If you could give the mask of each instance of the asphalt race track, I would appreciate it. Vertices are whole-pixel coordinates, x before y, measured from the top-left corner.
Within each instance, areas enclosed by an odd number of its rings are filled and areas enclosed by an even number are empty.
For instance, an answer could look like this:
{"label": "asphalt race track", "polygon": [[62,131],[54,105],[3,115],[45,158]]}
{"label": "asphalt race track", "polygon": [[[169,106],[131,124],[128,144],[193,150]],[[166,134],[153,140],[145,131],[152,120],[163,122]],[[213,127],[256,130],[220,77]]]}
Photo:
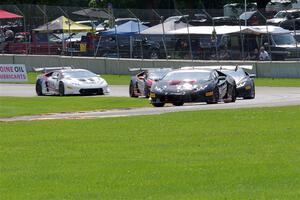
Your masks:
{"label": "asphalt race track", "polygon": [[[0,121],[11,121],[34,120],[59,119],[71,119],[94,118],[116,117],[127,116],[151,115],[183,111],[201,110],[218,109],[232,109],[241,108],[262,107],[284,106],[289,105],[300,105],[300,87],[256,87],[256,98],[252,100],[238,100],[234,103],[221,103],[209,105],[205,103],[190,104],[186,104],[183,106],[176,107],[166,103],[166,107],[158,108],[151,107],[147,108],[121,109],[103,111],[96,111],[72,113],[58,113],[42,115],[16,117],[10,118],[0,118]],[[35,92],[34,85],[22,84],[0,84],[0,96],[21,96],[25,97],[36,96]],[[128,86],[110,86],[111,92],[112,93],[106,96],[128,96]],[[104,98],[103,96],[94,96],[92,97]]]}

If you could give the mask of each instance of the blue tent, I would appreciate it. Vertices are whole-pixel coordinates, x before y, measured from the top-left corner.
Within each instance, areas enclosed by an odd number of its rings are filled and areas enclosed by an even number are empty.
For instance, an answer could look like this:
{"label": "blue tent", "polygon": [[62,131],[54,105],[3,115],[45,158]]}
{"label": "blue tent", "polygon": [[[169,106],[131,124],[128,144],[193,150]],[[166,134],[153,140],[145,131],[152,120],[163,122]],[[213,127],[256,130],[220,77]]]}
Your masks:
{"label": "blue tent", "polygon": [[112,28],[108,30],[101,33],[104,36],[121,35],[127,36],[130,36],[140,32],[148,28],[147,26],[143,25],[140,23],[133,21],[129,21],[121,25],[114,28]]}

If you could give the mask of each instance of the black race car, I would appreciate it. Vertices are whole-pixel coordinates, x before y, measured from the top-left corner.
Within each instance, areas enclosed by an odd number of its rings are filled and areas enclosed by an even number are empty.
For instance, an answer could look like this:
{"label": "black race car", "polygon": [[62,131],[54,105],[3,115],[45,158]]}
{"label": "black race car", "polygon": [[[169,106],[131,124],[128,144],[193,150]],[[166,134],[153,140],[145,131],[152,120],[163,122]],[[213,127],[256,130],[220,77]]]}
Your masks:
{"label": "black race car", "polygon": [[255,97],[255,89],[254,78],[257,76],[254,74],[250,74],[245,71],[244,72],[243,66],[239,67],[237,65],[234,69],[230,68],[222,67],[221,71],[225,74],[229,75],[230,76],[235,80],[236,84],[236,97],[240,97],[246,99],[254,99]]}
{"label": "black race car", "polygon": [[151,104],[156,107],[161,107],[165,105],[165,103],[171,103],[176,106],[180,106],[187,102],[198,102],[217,103],[222,100],[227,103],[228,102],[235,102],[236,98],[236,85],[234,79],[230,76],[228,76],[220,71],[213,69],[196,69],[192,67],[190,68],[181,69],[170,72],[161,79],[161,80],[154,83],[151,88],[150,97]]}
{"label": "black race car", "polygon": [[166,74],[172,70],[171,68],[131,68],[128,70],[132,72],[137,71],[139,71],[139,73],[131,77],[131,79],[129,87],[129,93],[130,97],[135,97],[144,96],[148,98],[149,97],[150,89],[152,85],[155,81],[160,79]]}

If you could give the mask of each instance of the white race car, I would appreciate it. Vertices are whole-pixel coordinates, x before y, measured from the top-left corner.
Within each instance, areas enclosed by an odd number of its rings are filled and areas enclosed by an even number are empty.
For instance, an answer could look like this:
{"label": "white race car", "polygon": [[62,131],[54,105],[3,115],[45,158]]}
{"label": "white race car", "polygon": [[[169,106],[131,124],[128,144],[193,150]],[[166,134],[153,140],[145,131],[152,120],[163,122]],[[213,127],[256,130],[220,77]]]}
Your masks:
{"label": "white race car", "polygon": [[45,95],[61,95],[59,96],[78,94],[86,95],[87,94],[96,94],[101,95],[109,93],[108,85],[106,81],[98,75],[84,69],[73,69],[69,67],[64,67],[60,68],[39,68],[34,71],[48,70],[48,72],[42,74],[37,77],[36,86],[36,92],[38,96]]}

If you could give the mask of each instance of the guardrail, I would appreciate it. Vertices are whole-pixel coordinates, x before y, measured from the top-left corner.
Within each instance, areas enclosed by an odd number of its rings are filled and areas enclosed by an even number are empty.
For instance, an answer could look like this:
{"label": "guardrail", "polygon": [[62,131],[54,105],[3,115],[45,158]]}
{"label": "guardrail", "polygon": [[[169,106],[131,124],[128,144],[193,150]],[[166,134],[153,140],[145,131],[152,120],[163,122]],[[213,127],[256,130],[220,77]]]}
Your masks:
{"label": "guardrail", "polygon": [[219,65],[226,65],[251,64],[254,66],[251,73],[256,73],[258,77],[288,78],[300,78],[300,61],[225,61],[203,60],[175,60],[157,59],[153,60],[149,59],[123,59],[113,58],[91,57],[79,57],[47,55],[22,55],[0,54],[0,64],[25,64],[27,71],[33,71],[33,67],[47,67],[68,66],[72,66],[75,68],[82,68],[87,69],[99,74],[130,74],[127,68],[138,67],[161,68],[168,67],[177,68],[185,66],[196,66]]}

